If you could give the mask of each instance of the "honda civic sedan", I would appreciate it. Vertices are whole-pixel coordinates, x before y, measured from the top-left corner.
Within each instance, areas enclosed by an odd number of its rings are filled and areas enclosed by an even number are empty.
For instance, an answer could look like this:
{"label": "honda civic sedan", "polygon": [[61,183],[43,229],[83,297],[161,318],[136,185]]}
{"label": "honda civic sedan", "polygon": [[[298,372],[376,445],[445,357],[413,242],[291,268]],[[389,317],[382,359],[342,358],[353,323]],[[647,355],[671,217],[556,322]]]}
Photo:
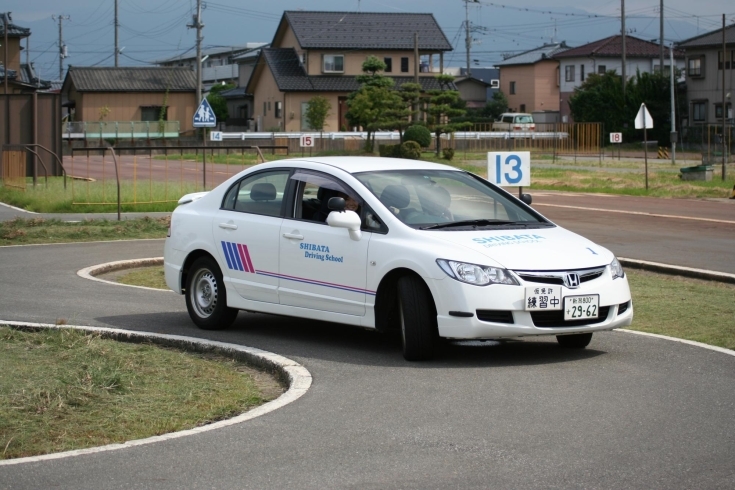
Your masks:
{"label": "honda civic sedan", "polygon": [[529,194],[520,199],[476,175],[450,166],[411,160],[364,157],[323,157],[285,160],[257,165],[239,173],[211,191],[183,196],[173,214],[164,254],[166,285],[184,296],[191,320],[202,329],[226,329],[242,310],[328,321],[371,329],[400,332],[405,359],[422,360],[432,357],[438,339],[505,339],[554,334],[562,347],[585,348],[595,333],[632,324],[633,306],[626,276],[617,258],[608,250],[551,222],[531,207]]}

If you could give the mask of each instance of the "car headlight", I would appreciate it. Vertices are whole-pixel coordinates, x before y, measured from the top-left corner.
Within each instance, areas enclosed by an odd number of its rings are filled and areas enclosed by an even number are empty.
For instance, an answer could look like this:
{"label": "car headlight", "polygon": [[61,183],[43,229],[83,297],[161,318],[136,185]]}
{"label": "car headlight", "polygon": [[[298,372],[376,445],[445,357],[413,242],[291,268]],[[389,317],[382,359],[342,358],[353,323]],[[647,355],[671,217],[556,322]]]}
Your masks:
{"label": "car headlight", "polygon": [[518,281],[512,276],[508,270],[500,268],[460,262],[453,261],[442,259],[437,259],[436,261],[440,268],[449,276],[461,282],[481,286],[493,284],[519,285]]}
{"label": "car headlight", "polygon": [[625,274],[624,273],[622,266],[618,260],[617,258],[614,258],[612,262],[610,264],[610,268],[613,280],[614,279],[619,278],[623,278]]}

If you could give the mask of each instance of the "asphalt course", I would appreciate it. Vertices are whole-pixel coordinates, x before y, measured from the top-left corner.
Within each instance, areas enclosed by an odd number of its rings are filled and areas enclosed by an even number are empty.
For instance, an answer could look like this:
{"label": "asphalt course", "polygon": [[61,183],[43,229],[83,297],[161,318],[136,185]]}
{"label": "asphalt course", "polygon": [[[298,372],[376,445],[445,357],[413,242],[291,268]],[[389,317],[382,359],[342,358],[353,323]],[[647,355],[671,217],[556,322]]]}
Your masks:
{"label": "asphalt course", "polygon": [[[0,248],[0,319],[51,323],[63,318],[70,324],[104,326],[192,336],[253,346],[286,356],[304,365],[315,378],[311,389],[296,402],[271,413],[236,426],[146,446],[42,462],[0,467],[0,488],[422,488],[735,488],[735,357],[689,345],[622,332],[597,333],[587,350],[572,351],[559,348],[554,338],[474,345],[444,345],[437,361],[409,364],[402,359],[397,338],[333,324],[242,312],[231,330],[204,333],[190,323],[182,297],[169,292],[154,292],[84,280],[75,274],[81,268],[109,261],[161,256],[162,240],[137,241]],[[547,204],[594,208],[632,209],[657,214],[658,199],[632,203],[626,198],[537,195],[533,204],[545,215],[626,257],[733,272],[733,253],[725,257],[724,246],[735,238],[734,224],[553,207]],[[717,202],[731,211],[722,221],[733,221],[735,201]],[[698,217],[718,219],[719,214],[703,206]],[[701,259],[675,250],[688,244]],[[693,211],[701,201],[685,201],[682,207]]]}

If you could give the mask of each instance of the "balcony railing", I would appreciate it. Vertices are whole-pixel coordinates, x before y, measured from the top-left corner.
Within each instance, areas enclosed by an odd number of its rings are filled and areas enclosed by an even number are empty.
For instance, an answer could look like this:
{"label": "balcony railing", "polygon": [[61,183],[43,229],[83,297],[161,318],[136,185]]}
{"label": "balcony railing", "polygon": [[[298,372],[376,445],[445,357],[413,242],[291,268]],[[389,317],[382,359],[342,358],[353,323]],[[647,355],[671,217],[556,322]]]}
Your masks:
{"label": "balcony railing", "polygon": [[178,138],[180,131],[179,121],[104,121],[90,122],[79,121],[62,123],[62,138],[67,139],[147,139]]}

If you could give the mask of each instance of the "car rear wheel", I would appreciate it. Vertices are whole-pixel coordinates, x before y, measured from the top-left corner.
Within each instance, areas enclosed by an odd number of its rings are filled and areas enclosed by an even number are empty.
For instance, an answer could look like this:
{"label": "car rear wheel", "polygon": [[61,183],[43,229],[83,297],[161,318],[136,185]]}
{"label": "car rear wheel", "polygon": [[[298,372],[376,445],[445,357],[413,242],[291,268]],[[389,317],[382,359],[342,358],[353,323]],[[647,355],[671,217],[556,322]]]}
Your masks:
{"label": "car rear wheel", "polygon": [[428,289],[424,283],[417,277],[409,275],[401,277],[398,281],[398,301],[400,325],[404,358],[409,361],[416,361],[427,360],[433,357],[437,326],[437,321],[434,306]]}
{"label": "car rear wheel", "polygon": [[567,348],[571,348],[582,349],[588,346],[591,340],[593,333],[585,333],[583,334],[561,335],[556,336],[558,342],[560,346]]}
{"label": "car rear wheel", "polygon": [[193,322],[199,327],[206,330],[214,330],[227,328],[233,323],[238,313],[237,309],[227,307],[226,292],[221,271],[215,261],[208,257],[200,257],[193,264],[188,273],[185,298],[188,312]]}

